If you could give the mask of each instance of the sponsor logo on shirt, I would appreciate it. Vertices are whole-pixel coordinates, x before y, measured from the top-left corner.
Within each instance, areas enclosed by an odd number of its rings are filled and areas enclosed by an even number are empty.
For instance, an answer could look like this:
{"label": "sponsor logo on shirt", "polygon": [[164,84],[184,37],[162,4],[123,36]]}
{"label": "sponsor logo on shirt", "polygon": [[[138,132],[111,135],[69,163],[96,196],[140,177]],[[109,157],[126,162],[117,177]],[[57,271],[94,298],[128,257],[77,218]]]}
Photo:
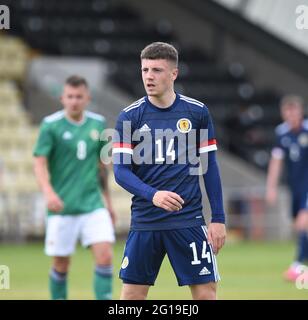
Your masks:
{"label": "sponsor logo on shirt", "polygon": [[139,132],[147,132],[151,131],[151,128],[146,124],[144,124],[139,130]]}
{"label": "sponsor logo on shirt", "polygon": [[66,130],[63,134],[63,136],[62,136],[64,140],[69,140],[73,138],[71,137],[73,137],[71,132],[67,131]]}

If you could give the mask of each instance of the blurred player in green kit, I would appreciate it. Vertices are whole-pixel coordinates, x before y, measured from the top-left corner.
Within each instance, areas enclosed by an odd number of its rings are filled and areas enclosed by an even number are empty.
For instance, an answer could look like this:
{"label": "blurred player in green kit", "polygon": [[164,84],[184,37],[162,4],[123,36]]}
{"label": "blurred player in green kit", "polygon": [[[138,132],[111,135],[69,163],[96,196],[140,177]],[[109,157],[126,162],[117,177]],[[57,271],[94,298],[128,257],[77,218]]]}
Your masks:
{"label": "blurred player in green kit", "polygon": [[[106,126],[104,117],[100,115],[84,110],[91,100],[87,82],[84,78],[77,76],[71,76],[66,80],[61,98],[64,109],[44,118],[41,125],[38,139],[34,151],[34,168],[36,176],[47,203],[48,213],[45,243],[45,253],[53,258],[52,266],[49,276],[49,285],[52,299],[67,299],[67,276],[69,269],[70,257],[74,252],[77,240],[80,238],[82,245],[91,248],[95,260],[94,281],[94,290],[96,299],[112,299],[112,245],[115,240],[114,227],[115,218],[108,189],[107,176],[107,170],[100,159],[101,150],[105,143],[100,138]],[[101,189],[103,190],[105,205],[102,198]]]}

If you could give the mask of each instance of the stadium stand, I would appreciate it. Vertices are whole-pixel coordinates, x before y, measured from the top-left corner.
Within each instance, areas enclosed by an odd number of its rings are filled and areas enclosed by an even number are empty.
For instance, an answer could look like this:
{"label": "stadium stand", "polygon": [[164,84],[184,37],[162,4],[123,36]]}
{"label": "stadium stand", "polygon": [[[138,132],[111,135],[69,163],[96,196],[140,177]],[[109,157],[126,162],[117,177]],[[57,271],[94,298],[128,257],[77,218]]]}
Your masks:
{"label": "stadium stand", "polygon": [[[308,45],[305,32],[297,32],[303,29],[304,25],[304,19],[301,18],[304,8],[308,3],[304,0],[295,0],[287,2],[283,7],[279,2],[272,0],[266,1],[266,3],[254,0],[215,0],[215,1],[240,14],[253,23],[261,27],[274,34],[278,37],[300,49],[308,53]],[[281,24],[281,17],[283,17],[285,23]],[[296,22],[293,21],[296,16]]]}
{"label": "stadium stand", "polygon": [[[257,168],[266,169],[269,158],[269,150],[273,140],[273,128],[279,121],[278,102],[282,92],[270,86],[256,86],[255,75],[248,72],[245,62],[237,59],[226,60],[222,58],[221,52],[207,49],[205,46],[189,43],[179,31],[178,25],[173,21],[163,18],[166,13],[166,6],[174,4],[185,7],[182,1],[165,4],[160,0],[157,13],[152,10],[147,17],[144,8],[149,2],[98,0],[66,0],[61,2],[53,0],[6,1],[10,6],[12,13],[12,24],[14,28],[9,32],[22,38],[36,52],[57,57],[94,57],[103,59],[108,65],[108,81],[128,94],[132,100],[144,94],[139,73],[139,51],[151,41],[169,41],[180,49],[180,76],[177,82],[177,91],[186,95],[195,97],[208,105],[215,120],[218,141],[225,149],[252,164]],[[111,108],[107,117],[115,119],[118,110]],[[191,33],[189,37],[199,36],[197,31],[196,34]],[[208,38],[204,41],[199,37],[204,42],[210,42]],[[114,183],[114,190],[118,189]],[[213,22],[203,19],[208,23]]]}
{"label": "stadium stand", "polygon": [[32,172],[32,147],[37,134],[37,127],[31,124],[30,117],[27,113],[22,105],[22,100],[18,84],[21,84],[23,80],[27,63],[27,48],[22,41],[14,37],[0,36],[0,79],[0,127],[1,173],[1,197],[0,218],[1,222],[0,233],[3,238],[22,236],[22,225],[30,218],[27,214],[29,210],[33,211],[32,203],[33,195],[38,190],[36,182]]}
{"label": "stadium stand", "polygon": [[[45,53],[54,55],[99,57],[109,61],[110,80],[135,98],[144,93],[140,77],[136,71],[139,67],[138,55],[140,50],[148,43],[152,41],[169,41],[181,48],[180,78],[177,82],[177,90],[185,95],[192,96],[208,104],[218,125],[217,133],[220,142],[224,147],[265,170],[269,157],[268,149],[271,142],[270,137],[264,140],[262,144],[251,145],[250,135],[258,136],[258,127],[267,113],[272,114],[271,123],[267,124],[266,131],[270,132],[270,128],[277,124],[279,120],[277,108],[278,95],[269,89],[268,92],[257,91],[254,87],[250,78],[242,64],[237,62],[225,64],[212,54],[198,47],[185,46],[178,38],[169,21],[157,19],[156,23],[150,24],[145,21],[140,13],[127,3],[106,0],[102,1],[94,0],[86,2],[82,0],[60,2],[35,0],[29,1],[17,0],[12,3],[13,11],[13,17],[12,21],[16,26],[15,31],[27,41],[30,46]],[[237,136],[238,128],[241,132],[235,145],[225,137]],[[240,121],[246,115],[252,117],[249,125]],[[236,118],[237,124],[235,131],[231,118]],[[243,108],[248,110],[244,115]],[[254,116],[260,117],[255,120]]]}
{"label": "stadium stand", "polygon": [[[30,116],[22,105],[22,98],[18,86],[24,79],[25,71],[27,63],[27,48],[21,40],[14,37],[1,36],[0,39],[0,66],[1,64],[0,75],[1,79],[0,86],[0,135],[1,155],[3,162],[4,170],[2,187],[7,190],[22,191],[26,191],[37,190],[33,177],[27,177],[31,175],[31,153],[33,142],[37,133],[37,128],[31,124]],[[27,186],[22,184],[27,181]]]}

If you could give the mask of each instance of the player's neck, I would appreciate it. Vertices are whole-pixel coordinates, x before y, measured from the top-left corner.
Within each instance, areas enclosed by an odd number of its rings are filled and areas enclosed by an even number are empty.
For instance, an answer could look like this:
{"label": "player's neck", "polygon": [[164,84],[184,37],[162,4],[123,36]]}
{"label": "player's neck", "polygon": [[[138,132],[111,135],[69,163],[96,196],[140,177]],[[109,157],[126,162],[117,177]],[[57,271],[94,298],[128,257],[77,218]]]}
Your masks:
{"label": "player's neck", "polygon": [[154,105],[159,108],[167,108],[171,106],[174,102],[176,98],[176,95],[174,91],[171,92],[159,97],[157,96],[148,96],[149,101]]}
{"label": "player's neck", "polygon": [[301,130],[302,126],[302,120],[298,121],[295,122],[290,125],[291,126],[291,130],[294,132],[297,132]]}
{"label": "player's neck", "polygon": [[65,115],[65,116],[69,122],[71,122],[75,124],[79,124],[83,122],[84,120],[84,112],[79,113],[81,114],[75,115],[70,115],[66,110]]}

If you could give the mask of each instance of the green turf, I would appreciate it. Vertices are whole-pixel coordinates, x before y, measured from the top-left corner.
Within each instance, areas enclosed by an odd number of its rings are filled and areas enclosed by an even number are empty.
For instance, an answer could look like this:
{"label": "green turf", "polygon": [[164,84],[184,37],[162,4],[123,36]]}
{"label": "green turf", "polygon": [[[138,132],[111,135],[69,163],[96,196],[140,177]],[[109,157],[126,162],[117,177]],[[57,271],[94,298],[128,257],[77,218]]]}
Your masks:
{"label": "green turf", "polygon": [[[296,288],[294,284],[284,282],[281,275],[283,271],[290,261],[293,255],[294,248],[292,243],[260,243],[244,242],[226,245],[217,258],[222,280],[219,284],[218,299],[308,299],[308,290]],[[30,244],[16,245],[0,244],[0,265],[7,265],[10,269],[10,290],[0,290],[0,299],[49,299],[47,274],[50,266],[50,259],[43,254],[43,243],[32,243]],[[69,299],[92,299],[92,273],[93,267],[91,253],[87,250],[79,247],[72,260],[71,272],[69,276]],[[188,287],[178,287],[174,276],[167,259],[165,259],[155,286],[150,289],[149,299],[190,299],[190,293]],[[121,283],[117,276],[121,261],[124,243],[120,241],[115,247],[115,267],[114,298],[119,299]]]}

